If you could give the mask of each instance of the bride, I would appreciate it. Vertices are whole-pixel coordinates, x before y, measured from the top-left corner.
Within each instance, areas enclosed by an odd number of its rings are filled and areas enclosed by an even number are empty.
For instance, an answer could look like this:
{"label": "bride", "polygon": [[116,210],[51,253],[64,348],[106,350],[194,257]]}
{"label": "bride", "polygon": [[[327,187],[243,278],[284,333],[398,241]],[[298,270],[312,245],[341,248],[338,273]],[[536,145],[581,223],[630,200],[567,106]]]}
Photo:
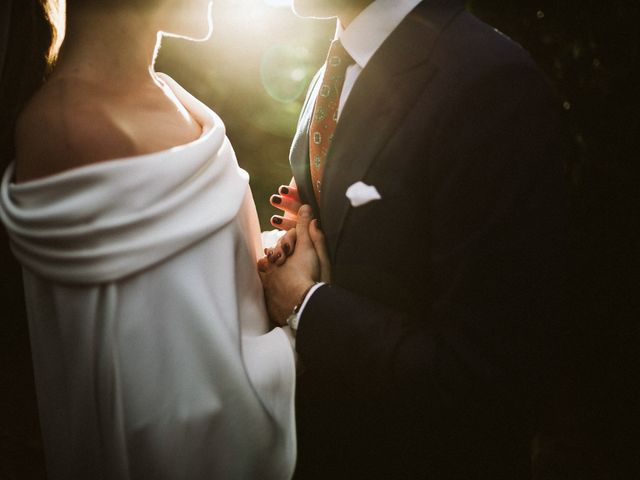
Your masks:
{"label": "bride", "polygon": [[8,168],[1,183],[0,216],[10,235],[14,253],[22,264],[38,397],[49,477],[53,479],[186,479],[237,478],[284,479],[292,476],[296,454],[294,407],[295,363],[290,334],[285,328],[270,330],[256,264],[262,248],[258,223],[246,173],[239,168],[221,119],[167,76],[152,70],[162,34],[201,40],[209,35],[211,6],[208,0],[67,0],[67,34],[55,68],[22,110],[16,124],[15,161]]}

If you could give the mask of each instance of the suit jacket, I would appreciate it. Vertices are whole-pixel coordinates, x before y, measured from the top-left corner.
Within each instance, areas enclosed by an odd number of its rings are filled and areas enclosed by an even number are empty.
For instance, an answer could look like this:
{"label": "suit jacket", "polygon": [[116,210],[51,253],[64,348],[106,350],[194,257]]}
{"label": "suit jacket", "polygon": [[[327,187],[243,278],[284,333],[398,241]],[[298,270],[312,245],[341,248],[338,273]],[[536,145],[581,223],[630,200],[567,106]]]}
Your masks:
{"label": "suit jacket", "polygon": [[[309,174],[308,131],[314,100],[309,94],[291,151],[291,165],[303,200],[313,206],[327,238],[333,270],[333,284],[318,289],[303,312],[297,338],[297,349],[304,368],[298,387],[299,478],[430,478],[435,479],[530,478],[530,444],[537,418],[537,408],[561,355],[567,335],[563,311],[567,239],[566,196],[556,95],[527,53],[519,46],[467,12],[459,0],[428,0],[419,5],[385,42],[361,74],[343,110],[327,160],[320,206],[315,202]],[[383,199],[353,208],[344,192],[358,180],[375,186]]]}

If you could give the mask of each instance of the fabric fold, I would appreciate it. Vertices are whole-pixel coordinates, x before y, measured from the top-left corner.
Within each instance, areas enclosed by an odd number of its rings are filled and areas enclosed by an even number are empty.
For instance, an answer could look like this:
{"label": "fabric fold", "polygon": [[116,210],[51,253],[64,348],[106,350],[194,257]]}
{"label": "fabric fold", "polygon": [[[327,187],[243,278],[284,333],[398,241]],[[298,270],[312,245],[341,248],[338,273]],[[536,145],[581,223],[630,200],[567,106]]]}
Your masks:
{"label": "fabric fold", "polygon": [[11,183],[15,172],[12,164],[6,172],[1,184],[0,215],[11,236],[14,253],[25,267],[46,278],[71,284],[86,284],[106,282],[127,276],[157,263],[222,228],[235,218],[243,201],[248,185],[248,174],[239,168],[221,121],[213,113],[201,112],[199,119],[204,125],[203,137],[190,144],[163,152],[130,159],[120,159],[75,169],[43,179],[16,185]]}

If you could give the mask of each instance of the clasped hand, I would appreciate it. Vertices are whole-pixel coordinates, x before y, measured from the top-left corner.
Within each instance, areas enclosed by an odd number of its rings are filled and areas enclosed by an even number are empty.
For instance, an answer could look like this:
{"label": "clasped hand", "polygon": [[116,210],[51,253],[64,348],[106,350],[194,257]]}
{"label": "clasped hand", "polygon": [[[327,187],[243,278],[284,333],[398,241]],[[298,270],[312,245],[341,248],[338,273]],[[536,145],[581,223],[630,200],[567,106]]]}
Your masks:
{"label": "clasped hand", "polygon": [[[263,284],[267,306],[271,320],[278,325],[284,325],[295,306],[301,302],[306,292],[317,282],[330,283],[330,265],[324,235],[317,220],[313,218],[312,208],[307,205],[301,205],[294,187],[280,187],[280,202],[274,201],[275,195],[270,202],[285,212],[285,217],[273,217],[271,223],[287,232],[273,249],[265,249],[265,256],[258,261],[258,269]],[[275,219],[281,219],[280,223]]]}

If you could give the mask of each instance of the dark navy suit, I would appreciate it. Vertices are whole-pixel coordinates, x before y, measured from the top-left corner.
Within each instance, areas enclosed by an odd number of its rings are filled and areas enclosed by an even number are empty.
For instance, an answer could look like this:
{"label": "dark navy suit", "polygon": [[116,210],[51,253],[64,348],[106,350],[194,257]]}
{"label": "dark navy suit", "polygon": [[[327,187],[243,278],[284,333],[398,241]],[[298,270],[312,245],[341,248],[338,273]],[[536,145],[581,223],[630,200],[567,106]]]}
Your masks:
{"label": "dark navy suit", "polygon": [[[526,51],[467,12],[458,0],[425,0],[401,23],[360,75],[343,109],[327,161],[320,206],[315,201],[309,177],[308,128],[315,99],[306,100],[291,154],[291,165],[304,202],[312,203],[326,235],[333,269],[333,283],[315,292],[301,318],[296,344],[304,370],[298,384],[299,478],[344,478],[517,479],[530,477],[530,442],[536,427],[539,403],[559,362],[567,333],[563,312],[567,231],[565,183],[556,96]],[[346,188],[359,181],[375,186],[383,199],[355,208],[345,196]]]}

